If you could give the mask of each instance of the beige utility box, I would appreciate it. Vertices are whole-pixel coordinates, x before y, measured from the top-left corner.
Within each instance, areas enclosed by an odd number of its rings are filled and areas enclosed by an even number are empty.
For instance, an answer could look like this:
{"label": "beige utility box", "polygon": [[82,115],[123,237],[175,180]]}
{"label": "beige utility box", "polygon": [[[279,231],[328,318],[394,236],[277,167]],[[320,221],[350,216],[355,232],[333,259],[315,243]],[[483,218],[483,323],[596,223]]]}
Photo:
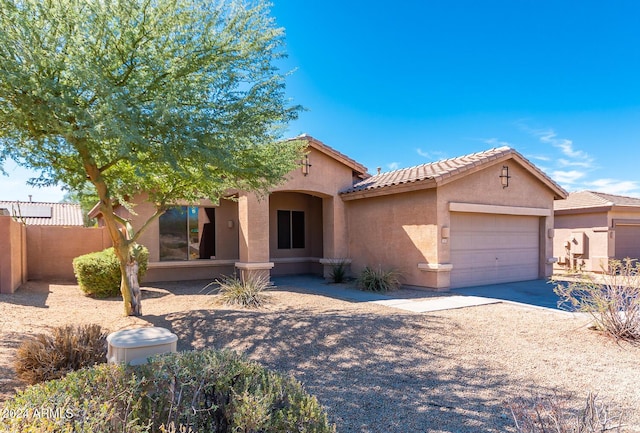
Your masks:
{"label": "beige utility box", "polygon": [[107,363],[116,363],[123,362],[132,365],[138,365],[146,363],[148,358],[153,355],[172,352],[176,352],[178,337],[165,328],[157,327],[140,328],[123,330],[109,334],[107,338],[108,347],[107,358]]}

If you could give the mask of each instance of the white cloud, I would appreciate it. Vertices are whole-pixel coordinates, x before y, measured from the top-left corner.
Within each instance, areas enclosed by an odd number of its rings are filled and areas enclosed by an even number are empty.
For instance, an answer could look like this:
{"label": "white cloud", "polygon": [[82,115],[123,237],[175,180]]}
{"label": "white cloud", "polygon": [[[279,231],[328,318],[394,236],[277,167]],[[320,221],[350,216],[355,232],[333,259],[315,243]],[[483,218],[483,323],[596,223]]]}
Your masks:
{"label": "white cloud", "polygon": [[552,173],[553,179],[561,184],[573,185],[579,180],[585,176],[585,173],[581,171],[575,170],[567,171],[557,170]]}
{"label": "white cloud", "polygon": [[501,147],[505,146],[513,148],[514,147],[511,143],[497,139],[498,138],[488,138],[490,139],[485,139],[482,141],[486,144],[497,147]]}
{"label": "white cloud", "polygon": [[613,179],[603,178],[605,179],[598,179],[594,181],[585,183],[587,189],[591,189],[600,192],[618,195],[625,195],[640,196],[640,183],[637,181],[624,181]]}
{"label": "white cloud", "polygon": [[424,151],[420,148],[419,148],[415,150],[418,154],[419,155],[426,158],[430,158],[431,156],[429,152]]}
{"label": "white cloud", "polygon": [[416,149],[417,154],[432,161],[446,159],[446,155],[444,152],[438,151],[424,151],[420,148]]}
{"label": "white cloud", "polygon": [[529,130],[533,135],[537,136],[542,143],[550,144],[555,147],[561,150],[561,151],[565,156],[578,161],[571,161],[563,160],[570,163],[567,165],[578,165],[582,167],[588,168],[592,167],[594,159],[587,153],[581,150],[576,150],[572,140],[564,138],[559,138],[555,131],[551,129],[546,130]]}
{"label": "white cloud", "polygon": [[392,163],[388,163],[387,166],[390,170],[397,170],[399,168],[400,164],[399,162],[390,162]]}
{"label": "white cloud", "polygon": [[526,155],[527,158],[531,160],[545,161],[546,162],[551,161],[551,158],[547,156],[541,155]]}
{"label": "white cloud", "polygon": [[557,160],[559,166],[564,167],[574,167],[591,168],[592,166],[592,162],[590,161],[572,161],[562,158],[561,158]]}

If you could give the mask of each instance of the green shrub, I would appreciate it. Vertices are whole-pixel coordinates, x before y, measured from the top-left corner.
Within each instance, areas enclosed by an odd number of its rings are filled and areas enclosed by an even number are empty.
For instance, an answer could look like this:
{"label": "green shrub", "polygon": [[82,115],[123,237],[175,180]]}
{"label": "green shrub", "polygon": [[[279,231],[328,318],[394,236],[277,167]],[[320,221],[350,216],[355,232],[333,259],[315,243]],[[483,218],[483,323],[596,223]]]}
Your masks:
{"label": "green shrub", "polygon": [[142,379],[130,374],[124,366],[119,364],[102,364],[97,366],[72,372],[60,379],[48,381],[31,386],[20,392],[14,397],[6,401],[3,406],[4,418],[0,418],[0,431],[5,432],[114,432],[118,431],[132,433],[148,431],[136,417],[135,413],[141,409],[140,393],[142,388]]}
{"label": "green shrub", "polygon": [[[97,252],[77,257],[73,260],[74,272],[80,287],[86,294],[100,298],[115,297],[120,295],[120,290],[121,276],[119,262],[115,254],[113,247]],[[145,274],[147,269],[149,253],[147,247],[136,248],[139,267],[138,278],[140,282]]]}
{"label": "green shrub", "polygon": [[399,272],[392,270],[384,270],[380,267],[376,269],[365,267],[357,281],[358,286],[363,290],[377,292],[385,292],[395,290],[399,288],[401,284],[400,280],[401,276]]}
{"label": "green shrub", "polygon": [[223,276],[221,280],[216,280],[215,283],[219,285],[218,293],[225,304],[232,305],[237,305],[250,308],[256,308],[260,307],[266,302],[267,296],[264,292],[271,284],[270,280],[268,275],[260,272],[251,272],[243,278],[239,278],[236,276]]}
{"label": "green shrub", "polygon": [[10,414],[22,408],[55,408],[61,413],[56,417],[8,417],[0,421],[0,429],[5,428],[10,431],[165,432],[191,431],[228,433],[235,432],[335,432],[335,428],[328,423],[327,416],[315,398],[304,391],[300,383],[295,380],[265,369],[255,362],[248,361],[234,352],[206,350],[168,354],[153,358],[150,364],[134,367],[130,366],[107,364],[71,373],[61,379],[31,386],[6,402],[3,411]]}
{"label": "green shrub", "polygon": [[589,313],[593,318],[597,329],[607,333],[617,339],[632,340],[640,340],[640,264],[633,259],[611,260],[607,270],[600,276],[594,276],[584,275],[574,281],[566,283],[555,281],[557,284],[554,291],[560,298],[558,305],[566,309]]}
{"label": "green shrub", "polygon": [[19,378],[29,384],[33,384],[62,377],[68,373],[85,367],[106,362],[107,344],[106,340],[107,334],[99,325],[94,324],[74,327],[70,325],[54,328],[51,335],[39,334],[25,341],[18,347],[14,363],[16,374]]}
{"label": "green shrub", "polygon": [[613,415],[608,407],[597,399],[595,394],[589,393],[584,407],[579,410],[575,410],[570,407],[570,398],[557,396],[543,397],[522,398],[514,400],[510,405],[512,416],[518,433],[586,433],[623,432],[621,421],[623,416],[622,412]]}

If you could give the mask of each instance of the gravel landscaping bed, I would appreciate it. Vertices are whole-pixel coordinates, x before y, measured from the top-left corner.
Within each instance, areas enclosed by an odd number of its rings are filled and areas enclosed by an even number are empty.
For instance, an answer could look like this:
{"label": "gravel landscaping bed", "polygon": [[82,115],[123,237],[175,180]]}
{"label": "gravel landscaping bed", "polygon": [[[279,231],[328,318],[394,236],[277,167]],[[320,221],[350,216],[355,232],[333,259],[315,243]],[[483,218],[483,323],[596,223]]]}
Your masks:
{"label": "gravel landscaping bed", "polygon": [[543,394],[570,395],[576,408],[583,404],[589,391],[595,392],[612,407],[626,410],[626,431],[640,431],[640,347],[615,341],[589,329],[589,320],[584,316],[502,303],[428,313],[412,313],[370,303],[353,303],[307,293],[302,288],[282,287],[271,290],[269,306],[258,310],[248,310],[220,305],[215,297],[202,291],[207,282],[188,282],[155,284],[143,289],[143,318],[124,317],[120,299],[98,300],[85,297],[75,285],[31,282],[14,294],[0,296],[0,401],[7,399],[22,385],[13,374],[12,358],[16,348],[25,337],[65,324],[97,323],[111,331],[140,326],[162,326],[179,336],[178,350],[212,347],[236,350],[270,368],[295,376],[325,407],[339,432],[495,432],[514,431],[508,405],[516,397]]}

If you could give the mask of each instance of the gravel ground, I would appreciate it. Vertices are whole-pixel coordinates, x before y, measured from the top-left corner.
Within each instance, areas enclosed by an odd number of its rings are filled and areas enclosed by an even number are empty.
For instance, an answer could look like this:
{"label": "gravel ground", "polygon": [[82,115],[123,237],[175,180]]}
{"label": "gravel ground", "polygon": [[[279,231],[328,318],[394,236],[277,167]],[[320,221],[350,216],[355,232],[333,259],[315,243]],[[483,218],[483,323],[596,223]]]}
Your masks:
{"label": "gravel ground", "polygon": [[98,323],[110,331],[139,326],[161,326],[172,330],[179,338],[178,350],[212,347],[237,350],[271,368],[295,376],[325,407],[338,432],[497,432],[514,431],[508,405],[515,397],[557,394],[571,396],[572,406],[579,407],[585,400],[588,392],[595,392],[612,407],[626,411],[626,432],[640,431],[640,346],[616,342],[590,329],[588,319],[583,316],[503,303],[420,314],[407,312],[369,303],[353,303],[307,293],[302,288],[282,287],[271,290],[269,306],[259,310],[246,310],[220,305],[215,296],[203,294],[202,288],[207,282],[188,282],[157,284],[143,289],[143,318],[123,317],[121,300],[98,300],[86,298],[75,285],[30,282],[13,295],[0,295],[0,402],[10,398],[15,389],[25,386],[14,377],[12,365],[15,348],[27,337],[67,323]]}

